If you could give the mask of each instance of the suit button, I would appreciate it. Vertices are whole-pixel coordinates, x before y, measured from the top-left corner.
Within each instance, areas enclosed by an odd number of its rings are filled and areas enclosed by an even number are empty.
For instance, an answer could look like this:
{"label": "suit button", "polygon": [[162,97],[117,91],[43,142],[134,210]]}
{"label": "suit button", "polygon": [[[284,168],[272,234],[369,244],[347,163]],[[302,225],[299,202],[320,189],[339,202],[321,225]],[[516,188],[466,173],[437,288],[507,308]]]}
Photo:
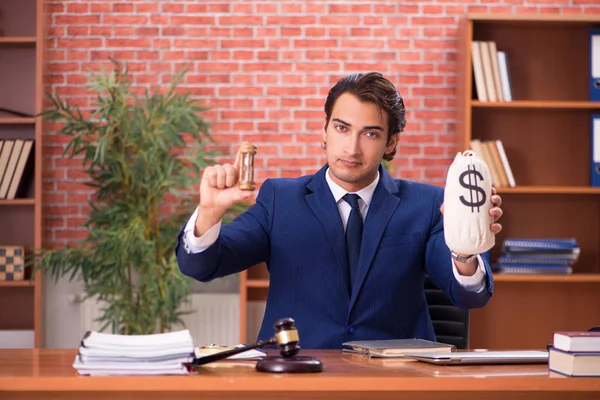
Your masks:
{"label": "suit button", "polygon": [[351,334],[354,334],[356,332],[356,328],[353,326],[351,325],[347,327],[347,332]]}

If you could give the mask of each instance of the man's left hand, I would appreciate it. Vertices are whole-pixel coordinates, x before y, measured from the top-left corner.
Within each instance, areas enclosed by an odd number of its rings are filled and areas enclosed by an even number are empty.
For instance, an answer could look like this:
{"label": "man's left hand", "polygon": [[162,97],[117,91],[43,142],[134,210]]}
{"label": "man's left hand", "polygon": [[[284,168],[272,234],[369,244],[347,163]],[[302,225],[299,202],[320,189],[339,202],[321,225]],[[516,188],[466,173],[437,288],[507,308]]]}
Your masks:
{"label": "man's left hand", "polygon": [[[495,234],[499,233],[502,229],[502,225],[497,222],[501,217],[503,213],[501,208],[502,200],[500,196],[497,193],[496,189],[493,186],[491,190],[492,194],[490,200],[493,206],[493,207],[489,209],[489,214],[493,216],[493,221],[490,226],[490,230]],[[479,261],[475,260],[470,263],[463,263],[457,260],[456,259],[455,263],[458,270],[459,274],[469,276],[473,275],[477,268],[478,262]],[[444,204],[442,204],[440,208],[441,213],[444,214]],[[461,256],[466,257],[471,256],[466,254],[456,253]]]}
{"label": "man's left hand", "polygon": [[493,207],[489,211],[490,215],[494,216],[494,220],[490,227],[491,231],[495,234],[499,233],[502,229],[502,225],[497,222],[503,214],[501,207],[502,201],[501,197],[498,195],[496,189],[492,186],[492,193],[491,200]]}
{"label": "man's left hand", "polygon": [[[502,199],[498,194],[494,186],[491,190],[492,194],[490,198],[491,204],[492,202],[493,207],[489,209],[489,214],[493,216],[494,219],[489,229],[495,234],[499,233],[502,229],[502,225],[497,222],[503,214],[503,210],[501,209]],[[444,204],[442,204],[440,208],[441,213],[444,214]]]}

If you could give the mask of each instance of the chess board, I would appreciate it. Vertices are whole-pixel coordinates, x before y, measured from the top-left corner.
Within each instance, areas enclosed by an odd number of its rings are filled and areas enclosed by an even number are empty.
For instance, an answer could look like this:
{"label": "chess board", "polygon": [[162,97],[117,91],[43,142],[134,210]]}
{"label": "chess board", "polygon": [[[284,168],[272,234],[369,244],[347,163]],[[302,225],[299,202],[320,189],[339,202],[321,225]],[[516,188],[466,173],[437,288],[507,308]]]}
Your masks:
{"label": "chess board", "polygon": [[24,250],[22,246],[0,246],[0,281],[18,281],[24,279]]}

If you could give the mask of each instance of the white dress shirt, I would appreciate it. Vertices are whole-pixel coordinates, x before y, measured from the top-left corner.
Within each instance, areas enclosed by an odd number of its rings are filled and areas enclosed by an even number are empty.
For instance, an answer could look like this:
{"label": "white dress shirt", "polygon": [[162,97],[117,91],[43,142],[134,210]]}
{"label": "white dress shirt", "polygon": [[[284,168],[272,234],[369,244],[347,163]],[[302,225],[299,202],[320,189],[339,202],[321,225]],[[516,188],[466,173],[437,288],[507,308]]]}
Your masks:
{"label": "white dress shirt", "polygon": [[[183,242],[184,249],[189,253],[198,253],[203,251],[211,245],[216,242],[220,232],[221,220],[200,237],[196,237],[194,233],[195,223],[198,212],[198,207],[189,219],[184,229]],[[479,293],[485,288],[485,270],[483,261],[480,255],[477,256],[478,264],[476,272],[471,276],[466,276],[460,275],[453,259],[450,260],[454,275],[457,282],[467,290]],[[348,192],[335,183],[331,178],[329,168],[326,173],[326,179],[337,205],[345,231],[347,223],[351,210],[351,206],[341,198]],[[359,205],[363,220],[364,221],[377,184],[379,180],[379,172],[377,172],[377,176],[371,184],[355,193],[360,196]]]}

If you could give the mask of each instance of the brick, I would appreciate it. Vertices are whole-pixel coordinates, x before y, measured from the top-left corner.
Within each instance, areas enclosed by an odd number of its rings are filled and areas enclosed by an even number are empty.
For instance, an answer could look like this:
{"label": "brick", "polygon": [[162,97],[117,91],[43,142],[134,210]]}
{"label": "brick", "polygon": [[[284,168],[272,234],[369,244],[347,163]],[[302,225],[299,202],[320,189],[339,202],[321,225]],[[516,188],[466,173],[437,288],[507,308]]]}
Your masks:
{"label": "brick", "polygon": [[103,15],[103,23],[110,25],[137,25],[146,24],[148,20],[148,17],[143,15]]}
{"label": "brick", "polygon": [[[239,16],[218,16],[218,23],[221,25],[238,25],[242,26],[251,25],[262,25],[264,21],[264,17],[255,15],[254,16],[248,15],[241,15]],[[272,24],[267,23],[268,26]]]}
{"label": "brick", "polygon": [[192,26],[201,25],[215,25],[216,19],[212,16],[192,16],[187,15],[183,16],[171,16],[171,24],[176,26],[187,25],[194,25]]}

